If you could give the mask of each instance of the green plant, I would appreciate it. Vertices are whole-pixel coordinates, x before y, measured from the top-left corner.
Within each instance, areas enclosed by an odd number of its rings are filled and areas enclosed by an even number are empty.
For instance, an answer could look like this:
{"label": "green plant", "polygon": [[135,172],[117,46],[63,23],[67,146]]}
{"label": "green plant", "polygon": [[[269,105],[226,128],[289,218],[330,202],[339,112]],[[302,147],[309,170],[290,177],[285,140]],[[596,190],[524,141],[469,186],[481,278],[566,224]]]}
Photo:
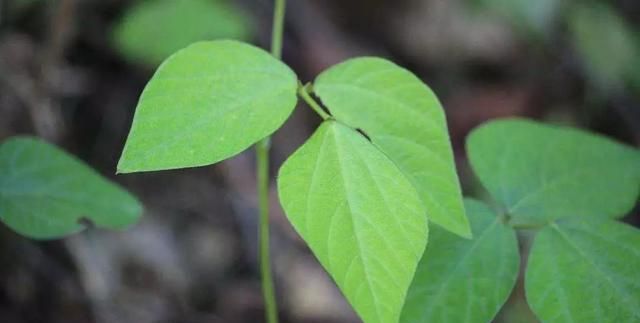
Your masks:
{"label": "green plant", "polygon": [[475,10],[484,10],[494,14],[513,25],[518,32],[526,33],[534,37],[539,37],[543,36],[553,28],[559,17],[562,10],[567,3],[559,0],[542,0],[533,2],[525,0],[467,0],[468,4]]}
{"label": "green plant", "polygon": [[[222,161],[256,145],[260,222],[261,269],[268,322],[278,321],[270,270],[267,202],[269,136],[285,122],[300,98],[324,120],[311,138],[288,159],[278,173],[279,198],[291,223],[338,285],[349,302],[365,322],[489,321],[493,318],[510,293],[518,274],[518,247],[514,228],[544,227],[538,241],[565,226],[564,218],[582,215],[581,221],[591,221],[599,216],[620,216],[632,207],[638,192],[637,151],[578,131],[537,125],[524,121],[505,121],[481,128],[470,138],[469,152],[475,171],[501,208],[498,216],[482,202],[462,199],[443,110],[435,94],[412,73],[382,58],[354,58],[330,68],[304,86],[289,67],[280,61],[285,1],[276,1],[271,54],[248,44],[229,40],[198,42],[172,55],[158,69],[140,97],[130,133],[117,168],[120,173],[140,172],[203,166]],[[532,302],[540,318],[548,314],[544,304]],[[606,222],[613,230],[636,233],[621,224]],[[426,250],[429,222],[433,222],[430,246]],[[605,315],[617,308],[599,307]],[[481,274],[483,279],[472,280],[474,274]],[[561,183],[546,186],[559,178]],[[503,154],[508,149],[519,154]],[[532,274],[542,280],[545,274]],[[606,185],[606,191],[594,197]],[[543,143],[547,148],[537,152]]]}
{"label": "green plant", "polygon": [[143,210],[135,198],[103,177],[74,157],[39,139],[27,137],[14,137],[0,144],[0,219],[12,229],[25,236],[37,239],[59,238],[81,230],[88,224],[111,229],[124,229],[136,221]]}
{"label": "green plant", "polygon": [[597,2],[586,5],[576,6],[569,14],[569,29],[572,35],[574,47],[579,56],[581,62],[584,66],[588,80],[593,87],[602,91],[619,92],[629,86],[636,91],[640,89],[640,39],[637,28],[631,25],[608,4]]}
{"label": "green plant", "polygon": [[251,36],[251,24],[245,15],[225,0],[149,0],[136,3],[126,10],[120,20],[113,29],[112,36],[114,45],[124,57],[133,62],[156,66],[176,51],[196,41],[226,38],[241,40],[248,40]]}
{"label": "green plant", "polygon": [[[637,28],[628,22],[610,3],[603,1],[571,1],[549,0],[532,1],[522,0],[475,0],[468,3],[474,7],[498,14],[512,25],[520,33],[541,40],[557,37],[560,31],[566,29],[566,37],[572,47],[577,59],[583,66],[587,83],[601,95],[608,92],[616,94],[627,89],[637,91],[640,87],[640,39]],[[560,28],[562,20],[566,21],[566,28]]]}
{"label": "green plant", "polygon": [[402,322],[486,322],[492,320],[513,289],[518,273],[520,260],[516,230],[535,230],[536,235],[526,269],[525,286],[527,300],[536,315],[544,322],[631,322],[639,320],[640,280],[640,233],[637,229],[613,220],[627,214],[637,202],[640,185],[640,152],[605,138],[570,128],[545,125],[521,119],[507,119],[491,122],[474,130],[467,140],[467,149],[472,168],[491,196],[491,207],[481,201],[466,199],[466,205],[474,236],[472,240],[462,239],[438,228],[432,230],[429,245],[419,266],[408,294]]}
{"label": "green plant", "polygon": [[[280,127],[291,114],[299,96],[325,120],[308,142],[282,166],[278,184],[283,205],[291,221],[333,277],[361,317],[369,322],[397,321],[414,271],[427,243],[427,209],[432,221],[462,236],[470,237],[470,229],[466,219],[443,111],[435,95],[414,74],[380,58],[358,58],[335,66],[320,75],[313,84],[301,85],[293,71],[279,60],[282,43],[284,1],[276,1],[272,51],[271,55],[249,44],[227,40],[196,43],[174,54],[161,65],[142,93],[118,169],[120,173],[161,170],[209,165],[233,156],[257,143],[258,179],[261,215],[261,261],[268,319],[271,323],[277,320],[269,268],[267,202],[266,197],[268,136]],[[388,259],[396,260],[390,273],[386,263]],[[342,225],[338,230],[329,223],[332,218]],[[329,112],[316,101],[314,95],[322,99]]]}

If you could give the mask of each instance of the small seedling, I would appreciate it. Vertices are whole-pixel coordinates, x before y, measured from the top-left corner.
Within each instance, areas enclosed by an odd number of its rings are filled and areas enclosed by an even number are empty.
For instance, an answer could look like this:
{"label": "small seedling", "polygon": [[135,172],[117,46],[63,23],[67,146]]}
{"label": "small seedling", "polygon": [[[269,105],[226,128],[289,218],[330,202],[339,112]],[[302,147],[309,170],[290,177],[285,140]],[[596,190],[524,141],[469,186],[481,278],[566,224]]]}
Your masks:
{"label": "small seedling", "polygon": [[[504,121],[480,128],[471,137],[468,145],[472,166],[498,206],[498,214],[479,201],[468,200],[465,207],[471,221],[466,216],[443,109],[434,93],[414,74],[385,59],[369,57],[351,59],[326,70],[305,86],[291,69],[280,60],[285,1],[276,0],[271,54],[246,43],[227,40],[198,42],[175,53],[160,66],[141,95],[118,168],[119,173],[154,171],[211,165],[234,156],[256,144],[260,219],[261,268],[268,323],[278,321],[270,269],[267,202],[269,136],[281,127],[301,99],[324,120],[312,136],[284,164],[278,174],[279,198],[287,216],[363,321],[370,323],[421,322],[485,322],[491,320],[506,300],[518,275],[518,247],[514,228],[540,228],[527,274],[527,293],[534,311],[545,320],[617,322],[638,320],[638,246],[638,231],[607,219],[624,215],[634,204],[638,194],[640,161],[636,150],[574,130],[544,126],[526,121]],[[596,259],[598,239],[609,239],[611,251]],[[582,306],[580,294],[594,292],[604,296]],[[547,250],[553,242],[566,262],[560,263],[554,250]],[[427,248],[429,226],[433,235]],[[620,265],[621,260],[629,261],[629,266]],[[578,269],[576,277],[568,272]]]}

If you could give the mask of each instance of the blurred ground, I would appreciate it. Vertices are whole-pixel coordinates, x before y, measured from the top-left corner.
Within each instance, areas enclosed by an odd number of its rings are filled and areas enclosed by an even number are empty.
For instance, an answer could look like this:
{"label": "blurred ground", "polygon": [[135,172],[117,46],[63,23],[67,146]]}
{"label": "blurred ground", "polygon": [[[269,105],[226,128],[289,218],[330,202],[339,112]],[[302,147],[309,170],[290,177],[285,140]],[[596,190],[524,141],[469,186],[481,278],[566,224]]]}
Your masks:
{"label": "blurred ground", "polygon": [[[147,210],[141,222],[128,232],[114,233],[91,230],[62,241],[33,242],[0,227],[0,322],[139,322],[262,322],[262,303],[256,263],[256,221],[253,156],[251,151],[216,166],[175,171],[115,176],[115,166],[128,131],[138,96],[155,67],[132,61],[112,43],[113,30],[134,0],[0,0],[0,140],[16,134],[34,134],[60,145],[129,189],[142,200]],[[312,80],[321,70],[352,56],[382,55],[414,71],[438,93],[446,110],[464,188],[469,195],[479,189],[467,168],[464,153],[464,139],[469,130],[487,119],[517,115],[588,128],[638,147],[640,140],[640,2],[632,0],[603,1],[417,0],[318,0],[289,2],[285,39],[284,58],[304,81]],[[279,302],[284,322],[354,322],[358,320],[288,223],[279,208],[274,187],[272,197],[273,252]],[[273,172],[307,137],[321,120],[301,104],[286,125],[273,137]],[[251,40],[262,47],[269,43],[272,3],[266,0],[239,0],[231,3],[248,18]],[[504,322],[534,322],[518,288],[498,320]],[[640,219],[638,210],[626,219],[638,226]],[[148,28],[162,28],[163,21],[157,21]],[[528,248],[527,235],[523,235],[522,248]]]}

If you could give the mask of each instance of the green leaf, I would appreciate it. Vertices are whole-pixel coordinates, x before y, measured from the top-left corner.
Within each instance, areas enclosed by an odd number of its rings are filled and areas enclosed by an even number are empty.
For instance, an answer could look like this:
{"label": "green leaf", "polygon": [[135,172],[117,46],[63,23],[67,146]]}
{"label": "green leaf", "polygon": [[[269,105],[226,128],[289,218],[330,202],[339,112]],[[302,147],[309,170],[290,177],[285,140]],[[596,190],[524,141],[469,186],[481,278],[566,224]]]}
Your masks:
{"label": "green leaf", "polygon": [[514,229],[501,223],[498,217],[482,202],[469,199],[465,201],[466,210],[472,227],[473,240],[464,239],[437,227],[431,229],[429,245],[420,262],[408,294],[401,318],[401,322],[419,323],[424,322],[490,322],[508,298],[515,284],[518,275],[519,261],[518,243]]}
{"label": "green leaf", "polygon": [[640,186],[640,153],[636,150],[603,137],[567,127],[546,125],[521,119],[505,119],[488,123],[474,130],[467,140],[467,150],[472,167],[482,183],[494,197],[516,221],[532,221],[536,223],[571,216],[600,217],[621,217],[635,205]]}
{"label": "green leaf", "polygon": [[624,18],[618,15],[613,8],[608,5],[596,2],[590,3],[586,6],[578,6],[569,17],[569,26],[574,45],[581,59],[586,66],[586,70],[591,82],[595,85],[606,90],[617,90],[623,87],[625,81],[632,81],[638,71],[632,67],[640,65],[640,47],[638,43],[637,32],[625,22]]}
{"label": "green leaf", "polygon": [[112,229],[123,229],[136,222],[142,212],[142,208],[135,198],[122,189],[101,176],[76,158],[53,146],[35,138],[17,137],[6,141],[0,147],[0,219],[17,232],[28,237],[39,239],[58,238],[81,230],[85,227],[81,222],[87,219],[97,226]]}
{"label": "green leaf", "polygon": [[526,274],[526,294],[531,307],[543,322],[595,322],[601,323],[640,322],[640,233],[637,229],[611,220],[595,219],[586,220],[573,218],[548,227],[539,233],[533,245]]}
{"label": "green leaf", "polygon": [[410,283],[427,242],[427,217],[415,189],[396,166],[359,133],[335,121],[328,121],[323,123],[311,138],[285,162],[280,171],[278,181],[278,189],[282,205],[295,229],[304,239],[324,267],[328,271],[361,318],[367,323],[380,322],[397,322]]}
{"label": "green leaf", "polygon": [[154,0],[152,1],[140,1],[127,10],[118,24],[114,27],[112,36],[116,47],[126,57],[135,62],[140,62],[152,65],[158,64],[175,52],[196,41],[220,39],[229,39],[248,40],[251,34],[249,19],[226,1],[220,0],[215,1],[207,0]]}
{"label": "green leaf", "polygon": [[462,198],[444,113],[440,103],[437,98],[429,88],[410,72],[388,61],[377,58],[356,58],[337,65],[322,73],[317,79],[314,85],[314,90],[336,119],[354,128],[361,128],[371,139],[409,178],[417,189],[429,215],[430,220],[457,234],[466,237],[470,237],[470,228],[464,212]]}
{"label": "green leaf", "polygon": [[297,77],[290,68],[259,48],[235,41],[213,41],[196,43],[178,52],[162,64],[143,92],[137,107],[131,130],[117,169],[121,173],[181,168],[209,165],[236,155],[277,130],[290,115],[296,104]]}
{"label": "green leaf", "polygon": [[542,35],[552,30],[560,15],[562,7],[562,0],[539,0],[535,1],[525,0],[469,0],[470,5],[475,6],[481,6],[503,17],[516,27],[519,31]]}

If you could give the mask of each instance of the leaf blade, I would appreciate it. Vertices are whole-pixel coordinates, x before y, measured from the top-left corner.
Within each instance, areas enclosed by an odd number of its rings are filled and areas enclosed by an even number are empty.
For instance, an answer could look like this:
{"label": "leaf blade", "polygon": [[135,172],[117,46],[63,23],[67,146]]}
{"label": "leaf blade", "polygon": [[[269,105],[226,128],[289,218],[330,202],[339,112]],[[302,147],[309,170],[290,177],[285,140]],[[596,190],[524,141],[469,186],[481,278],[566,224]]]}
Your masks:
{"label": "leaf blade", "polygon": [[488,322],[492,320],[509,296],[518,276],[519,260],[518,242],[514,230],[502,224],[496,215],[482,202],[466,199],[465,205],[473,231],[473,240],[464,239],[440,228],[432,228],[428,247],[421,260],[410,288],[401,318],[401,322]]}
{"label": "leaf blade", "polygon": [[427,219],[417,194],[409,182],[390,160],[369,143],[363,136],[351,129],[334,121],[328,121],[323,123],[316,132],[281,168],[278,179],[278,189],[281,202],[289,219],[298,233],[303,237],[321,263],[325,267],[362,319],[367,322],[393,322],[398,320],[402,304],[414,270],[427,242]]}
{"label": "leaf blade", "polygon": [[[623,16],[619,15],[613,7],[604,3],[596,3],[598,4],[578,6],[569,13],[568,20],[570,36],[578,58],[584,66],[588,80],[596,89],[605,93],[624,90],[627,83],[633,83],[638,71],[631,67],[638,66],[638,56],[640,52],[636,30],[626,22]],[[615,51],[608,50],[615,47]]]}
{"label": "leaf blade", "polygon": [[331,68],[319,75],[313,86],[314,92],[319,96],[335,118],[354,128],[362,129],[371,139],[373,143],[395,162],[398,166],[409,178],[417,189],[429,214],[430,220],[457,234],[466,237],[470,237],[470,228],[464,212],[462,197],[447,128],[444,112],[437,98],[429,88],[410,72],[386,60],[371,57],[352,59]]}
{"label": "leaf blade", "polygon": [[78,221],[87,218],[99,227],[120,230],[129,226],[138,219],[142,211],[142,207],[134,197],[101,176],[76,158],[38,139],[25,137],[15,137],[0,145],[0,219],[15,231],[23,235],[37,239],[48,239],[61,237],[81,230],[85,227]]}
{"label": "leaf blade", "polygon": [[640,266],[640,233],[637,229],[611,220],[574,218],[564,220],[541,231],[534,242],[525,279],[527,300],[538,317],[547,322],[628,322],[640,320],[640,287],[637,283],[640,279],[640,275],[636,269]]}
{"label": "leaf blade", "polygon": [[142,94],[134,117],[133,124],[118,166],[118,171],[122,173],[171,169],[209,165],[236,155],[272,133],[280,127],[292,112],[296,103],[297,78],[290,68],[259,48],[234,41],[213,41],[196,43],[170,57],[158,70]]}
{"label": "leaf blade", "polygon": [[504,119],[485,124],[472,132],[467,141],[467,149],[472,168],[484,186],[516,221],[545,222],[559,218],[579,215],[587,217],[621,217],[635,205],[640,185],[640,154],[635,150],[605,138],[572,128],[546,125],[523,119]]}
{"label": "leaf blade", "polygon": [[224,39],[248,40],[250,36],[250,21],[237,9],[225,1],[191,0],[185,1],[162,0],[135,3],[132,7],[128,8],[112,32],[113,44],[128,59],[134,62],[141,62],[150,65],[158,65],[172,54],[194,42],[207,40]]}

